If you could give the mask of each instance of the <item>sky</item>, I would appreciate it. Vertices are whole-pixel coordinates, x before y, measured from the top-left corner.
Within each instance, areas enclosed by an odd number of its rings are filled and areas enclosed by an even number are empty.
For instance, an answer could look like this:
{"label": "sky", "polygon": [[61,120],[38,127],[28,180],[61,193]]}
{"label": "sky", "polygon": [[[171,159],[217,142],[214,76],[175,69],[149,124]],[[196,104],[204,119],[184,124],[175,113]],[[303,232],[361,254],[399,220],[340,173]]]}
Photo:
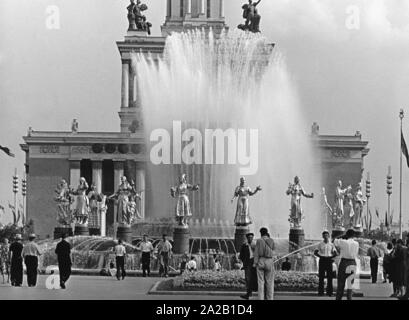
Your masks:
{"label": "sky", "polygon": [[[386,181],[388,166],[392,166],[393,182],[392,206],[397,220],[399,209],[399,160],[400,150],[399,111],[402,107],[408,113],[404,123],[404,133],[409,143],[409,1],[403,0],[262,0],[259,6],[262,34],[273,42],[286,59],[287,66],[296,88],[308,123],[318,122],[322,134],[354,134],[358,129],[369,143],[370,153],[365,159],[365,172],[371,172],[372,188],[371,208],[374,213],[376,206],[382,214],[387,208]],[[1,0],[0,8],[0,144],[10,147],[17,157],[14,159],[0,153],[0,205],[8,207],[8,202],[13,203],[12,176],[16,167],[21,177],[23,172],[25,155],[20,146],[29,126],[36,130],[70,130],[72,118],[79,119],[79,131],[119,131],[119,121],[121,66],[120,57],[115,42],[123,39],[127,28],[126,10],[127,0],[19,0]],[[160,26],[165,21],[165,0],[144,0],[149,8],[146,15],[153,25],[153,35],[160,35]],[[242,21],[241,5],[246,1],[225,0],[226,23],[233,29]],[[409,169],[404,164],[403,181],[403,225],[408,228],[409,212]],[[5,216],[1,222],[11,221],[8,208]],[[57,13],[59,17],[58,21],[49,19]]]}

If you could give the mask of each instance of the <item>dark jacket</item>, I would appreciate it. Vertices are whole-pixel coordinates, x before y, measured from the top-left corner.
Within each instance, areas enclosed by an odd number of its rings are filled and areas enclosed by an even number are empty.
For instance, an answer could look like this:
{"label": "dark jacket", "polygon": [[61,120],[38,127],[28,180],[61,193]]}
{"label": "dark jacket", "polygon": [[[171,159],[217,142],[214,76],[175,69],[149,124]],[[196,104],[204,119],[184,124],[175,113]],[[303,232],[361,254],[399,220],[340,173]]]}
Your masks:
{"label": "dark jacket", "polygon": [[58,263],[67,263],[71,264],[71,257],[70,255],[71,251],[71,247],[69,243],[67,241],[63,240],[62,241],[58,243],[55,250],[56,255],[57,253]]}
{"label": "dark jacket", "polygon": [[250,246],[248,243],[244,243],[241,248],[240,253],[240,259],[243,263],[243,267],[245,268],[246,267],[253,266],[253,263],[254,259],[250,259],[250,254],[249,250],[251,250]]}

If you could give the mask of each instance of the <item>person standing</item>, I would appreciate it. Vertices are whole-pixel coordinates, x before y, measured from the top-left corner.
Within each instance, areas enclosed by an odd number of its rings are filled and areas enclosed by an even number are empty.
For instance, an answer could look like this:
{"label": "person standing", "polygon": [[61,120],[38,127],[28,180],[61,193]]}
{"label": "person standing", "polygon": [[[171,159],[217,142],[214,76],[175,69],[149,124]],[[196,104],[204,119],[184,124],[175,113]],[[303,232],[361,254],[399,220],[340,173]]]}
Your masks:
{"label": "person standing", "polygon": [[24,246],[22,254],[24,258],[24,261],[26,266],[27,278],[27,282],[29,287],[35,287],[37,283],[38,263],[38,258],[41,254],[38,245],[34,241],[36,237],[35,234],[29,234],[29,242]]}
{"label": "person standing", "polygon": [[393,291],[393,292],[390,297],[397,297],[398,295],[397,279],[397,261],[395,251],[396,253],[397,245],[397,241],[394,237],[391,241],[392,245],[392,251],[390,252],[389,277],[391,283],[392,281]]}
{"label": "person standing", "polygon": [[274,294],[274,263],[273,259],[275,247],[275,243],[270,237],[266,228],[260,228],[261,239],[257,240],[255,249],[254,254],[254,265],[257,269],[258,287],[258,294],[260,300],[273,300]]}
{"label": "person standing", "polygon": [[12,286],[21,287],[23,280],[23,257],[22,259],[23,244],[21,243],[22,239],[21,235],[17,234],[15,237],[15,241],[10,245],[10,254],[9,258],[10,262],[10,276],[11,284]]}
{"label": "person standing", "polygon": [[11,282],[10,281],[10,265],[9,260],[10,252],[9,254],[10,248],[10,246],[7,238],[4,238],[3,242],[0,246],[0,271],[2,275],[3,279],[3,285],[5,282],[5,275],[7,275],[7,283]]}
{"label": "person standing", "polygon": [[387,283],[387,279],[389,279],[389,283],[391,283],[390,271],[391,259],[391,254],[393,247],[392,243],[388,243],[387,245],[386,252],[384,255],[383,260],[382,267],[383,265],[383,276],[384,280],[383,283]]}
{"label": "person standing", "polygon": [[[336,300],[342,300],[346,283],[349,277],[352,277],[356,272],[356,261],[358,258],[359,247],[359,243],[353,239],[354,237],[354,229],[349,229],[343,239],[335,239],[334,244],[339,249],[340,255],[341,260],[338,268],[337,291],[336,296]],[[352,301],[352,289],[348,285],[347,290],[347,299]],[[351,284],[354,283],[352,279]]]}
{"label": "person standing", "polygon": [[395,288],[394,297],[399,297],[404,295],[403,290],[404,292],[405,278],[405,262],[406,248],[403,244],[403,240],[399,238],[396,242],[396,246],[393,255],[394,270],[395,272],[394,282]]}
{"label": "person standing", "polygon": [[71,245],[65,240],[67,235],[63,234],[61,238],[61,240],[57,245],[55,250],[56,256],[57,254],[58,263],[60,278],[60,286],[63,290],[64,289],[66,288],[65,284],[68,280],[71,274],[71,268],[72,264],[71,259]]}
{"label": "person standing", "polygon": [[243,268],[245,272],[245,276],[246,286],[247,291],[246,294],[241,296],[242,299],[248,300],[252,295],[254,284],[257,280],[256,281],[257,276],[257,272],[253,265],[254,265],[254,250],[255,252],[254,234],[249,232],[246,236],[247,242],[243,244],[241,248],[239,257],[243,264]]}
{"label": "person standing", "polygon": [[148,241],[147,234],[143,235],[143,239],[136,249],[141,250],[142,254],[141,260],[142,264],[143,277],[146,277],[146,273],[147,274],[149,278],[150,274],[150,267],[151,255],[154,250],[152,243]]}
{"label": "person standing", "polygon": [[375,284],[377,283],[377,277],[378,271],[379,259],[381,256],[380,249],[375,245],[377,244],[376,240],[372,240],[372,246],[367,250],[367,254],[370,258],[370,263],[371,273],[372,283]]}
{"label": "person standing", "polygon": [[318,295],[323,297],[324,293],[324,278],[327,277],[327,284],[326,293],[330,298],[333,294],[333,260],[336,256],[337,252],[334,244],[329,241],[330,237],[329,233],[326,229],[322,234],[323,240],[318,246],[318,248],[314,251],[314,255],[319,258],[319,282]]}
{"label": "person standing", "polygon": [[163,270],[163,274],[159,275],[161,276],[164,275],[162,276],[168,277],[169,260],[171,255],[172,247],[171,243],[167,240],[167,236],[168,235],[164,234],[162,239],[158,245],[158,253],[160,258],[160,262],[162,266]]}
{"label": "person standing", "polygon": [[126,275],[125,266],[126,249],[124,245],[123,246],[122,241],[123,240],[119,239],[117,244],[114,248],[114,250],[116,258],[116,267],[117,271],[116,275],[118,280],[120,280],[122,276],[122,281],[123,280],[124,280]]}
{"label": "person standing", "polygon": [[[403,247],[404,263],[404,280],[405,294],[398,297],[399,300],[409,300],[409,249],[407,245]],[[408,244],[407,240],[406,243]]]}

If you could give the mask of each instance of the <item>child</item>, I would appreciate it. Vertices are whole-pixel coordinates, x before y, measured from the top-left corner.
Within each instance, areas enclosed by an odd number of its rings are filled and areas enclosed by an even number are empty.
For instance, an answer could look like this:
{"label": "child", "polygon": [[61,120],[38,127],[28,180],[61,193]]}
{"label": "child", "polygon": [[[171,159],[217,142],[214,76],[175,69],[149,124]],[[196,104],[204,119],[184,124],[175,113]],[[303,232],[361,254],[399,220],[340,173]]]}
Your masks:
{"label": "child", "polygon": [[218,258],[216,258],[215,261],[214,267],[214,271],[221,271],[222,268],[220,262]]}
{"label": "child", "polygon": [[197,270],[197,265],[194,257],[192,256],[189,262],[187,263],[186,268],[189,272],[193,272]]}
{"label": "child", "polygon": [[180,274],[183,274],[186,268],[186,264],[188,263],[188,254],[186,251],[182,257],[181,263],[180,266]]}
{"label": "child", "polygon": [[108,275],[112,277],[116,277],[116,270],[114,262],[111,259],[108,265]]}

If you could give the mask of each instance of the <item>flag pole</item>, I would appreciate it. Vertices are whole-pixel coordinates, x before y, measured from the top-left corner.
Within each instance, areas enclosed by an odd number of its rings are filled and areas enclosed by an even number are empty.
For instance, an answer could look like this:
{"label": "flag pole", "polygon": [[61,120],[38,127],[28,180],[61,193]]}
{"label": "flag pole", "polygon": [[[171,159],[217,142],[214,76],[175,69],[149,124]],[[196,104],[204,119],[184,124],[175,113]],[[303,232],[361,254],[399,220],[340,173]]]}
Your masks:
{"label": "flag pole", "polygon": [[403,143],[402,139],[403,135],[403,126],[404,110],[402,109],[401,108],[399,116],[400,120],[401,137],[401,141],[400,164],[400,204],[399,209],[400,207],[399,218],[399,231],[400,239],[402,239],[402,154],[403,152],[402,147]]}

